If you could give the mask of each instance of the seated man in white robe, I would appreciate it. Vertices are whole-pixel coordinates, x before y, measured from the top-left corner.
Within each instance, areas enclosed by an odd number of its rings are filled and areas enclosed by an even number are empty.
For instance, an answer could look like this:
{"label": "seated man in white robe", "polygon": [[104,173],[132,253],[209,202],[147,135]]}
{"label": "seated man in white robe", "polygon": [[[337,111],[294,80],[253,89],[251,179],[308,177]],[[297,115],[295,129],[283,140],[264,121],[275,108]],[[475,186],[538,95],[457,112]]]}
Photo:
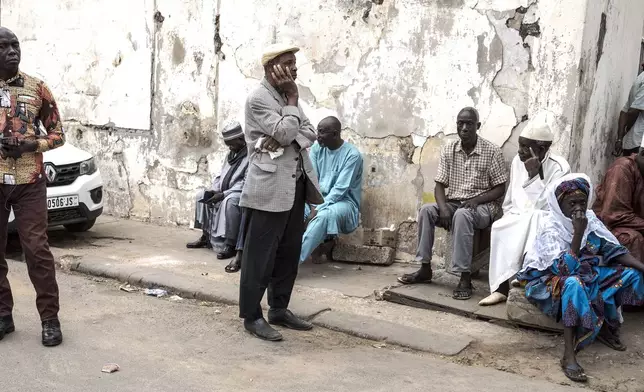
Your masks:
{"label": "seated man in white robe", "polygon": [[553,116],[543,113],[538,115],[528,123],[520,135],[518,155],[512,161],[509,185],[503,203],[503,217],[493,224],[491,234],[489,281],[492,294],[479,302],[480,306],[488,306],[507,301],[510,286],[509,281],[521,269],[525,253],[535,236],[539,214],[535,214],[536,211],[547,209],[547,198],[544,192],[550,183],[570,173],[570,166],[564,158],[553,154],[550,149],[554,137],[549,124],[553,123]]}
{"label": "seated man in white robe", "polygon": [[239,202],[248,166],[248,152],[242,128],[239,123],[233,123],[225,128],[223,132],[223,139],[230,151],[225,160],[221,172],[214,180],[210,190],[203,190],[198,193],[195,217],[195,228],[201,228],[203,232],[201,237],[195,242],[187,244],[187,248],[212,248],[213,244],[223,241],[223,248],[217,256],[218,259],[227,259],[236,255],[236,245],[239,234],[242,215]]}

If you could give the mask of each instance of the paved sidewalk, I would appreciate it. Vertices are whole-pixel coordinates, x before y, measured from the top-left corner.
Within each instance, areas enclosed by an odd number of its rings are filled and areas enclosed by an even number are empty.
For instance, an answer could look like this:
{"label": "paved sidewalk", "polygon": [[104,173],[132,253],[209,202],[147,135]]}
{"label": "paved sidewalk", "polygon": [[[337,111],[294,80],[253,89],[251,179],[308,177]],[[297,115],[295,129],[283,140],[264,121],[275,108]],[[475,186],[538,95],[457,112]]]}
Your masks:
{"label": "paved sidewalk", "polygon": [[[409,353],[391,345],[375,345],[371,342],[320,328],[302,332],[281,329],[286,339],[279,343],[259,341],[243,331],[233,306],[208,306],[187,300],[176,302],[120,291],[118,284],[100,279],[60,274],[62,324],[65,340],[61,346],[47,349],[40,344],[40,325],[34,303],[34,293],[24,264],[10,262],[10,279],[16,300],[15,313],[16,331],[0,342],[0,373],[3,377],[2,392],[64,392],[117,391],[121,392],[176,391],[184,392],[223,391],[335,392],[340,391],[369,392],[411,391],[480,392],[510,391],[518,386],[529,391],[574,392],[582,389],[557,385],[558,382],[505,373],[494,369],[467,366],[448,362],[424,353]],[[120,364],[120,371],[112,374],[100,373],[106,363]]]}
{"label": "paved sidewalk", "polygon": [[[374,290],[381,294],[387,288],[398,285],[395,277],[416,267],[397,263],[388,267],[373,267],[334,263],[320,265],[305,265],[301,268],[293,295],[293,309],[319,325],[375,340],[435,353],[455,363],[486,367],[558,383],[567,383],[558,366],[562,343],[560,335],[508,327],[440,311],[414,308],[377,300]],[[156,284],[169,287],[189,298],[202,298],[230,304],[237,303],[239,274],[228,274],[223,271],[228,261],[219,261],[211,250],[186,250],[185,244],[196,239],[200,232],[176,227],[160,227],[144,223],[105,217],[88,233],[74,234],[59,230],[50,231],[50,243],[57,260],[64,267],[109,276],[147,286]],[[619,354],[597,343],[581,353],[580,359],[588,373],[596,377],[593,389],[644,382],[644,335],[640,326],[629,323],[623,333],[630,350]]]}

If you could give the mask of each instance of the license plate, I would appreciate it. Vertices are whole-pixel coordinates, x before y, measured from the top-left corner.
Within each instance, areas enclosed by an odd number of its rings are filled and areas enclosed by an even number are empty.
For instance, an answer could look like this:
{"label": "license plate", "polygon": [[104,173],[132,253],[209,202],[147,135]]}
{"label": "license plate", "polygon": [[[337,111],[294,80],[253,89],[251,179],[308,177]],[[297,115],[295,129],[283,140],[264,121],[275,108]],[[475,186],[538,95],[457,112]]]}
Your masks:
{"label": "license plate", "polygon": [[53,197],[47,199],[47,204],[48,210],[77,207],[79,204],[79,198],[76,194],[72,196]]}

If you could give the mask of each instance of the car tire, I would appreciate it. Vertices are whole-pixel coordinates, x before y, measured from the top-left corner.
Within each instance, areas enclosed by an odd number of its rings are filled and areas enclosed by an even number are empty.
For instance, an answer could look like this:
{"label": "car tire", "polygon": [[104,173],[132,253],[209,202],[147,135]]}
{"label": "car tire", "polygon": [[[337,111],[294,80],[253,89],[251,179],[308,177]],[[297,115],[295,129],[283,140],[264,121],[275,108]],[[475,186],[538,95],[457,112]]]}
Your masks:
{"label": "car tire", "polygon": [[96,221],[96,219],[92,219],[84,222],[76,223],[72,224],[64,225],[65,229],[70,232],[85,232],[91,229],[94,225]]}

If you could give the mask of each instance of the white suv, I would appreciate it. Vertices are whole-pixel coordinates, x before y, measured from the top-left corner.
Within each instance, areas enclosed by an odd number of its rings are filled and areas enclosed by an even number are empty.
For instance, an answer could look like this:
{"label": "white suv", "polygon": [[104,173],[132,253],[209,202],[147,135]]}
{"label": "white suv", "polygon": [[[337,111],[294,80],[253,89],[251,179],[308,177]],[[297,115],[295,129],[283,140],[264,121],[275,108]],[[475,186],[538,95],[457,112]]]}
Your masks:
{"label": "white suv", "polygon": [[[69,232],[82,232],[90,230],[103,210],[103,184],[100,172],[92,155],[66,142],[62,147],[43,153],[47,183],[48,227],[63,225]],[[9,227],[11,231],[15,230],[14,214],[12,210],[9,219]]]}

